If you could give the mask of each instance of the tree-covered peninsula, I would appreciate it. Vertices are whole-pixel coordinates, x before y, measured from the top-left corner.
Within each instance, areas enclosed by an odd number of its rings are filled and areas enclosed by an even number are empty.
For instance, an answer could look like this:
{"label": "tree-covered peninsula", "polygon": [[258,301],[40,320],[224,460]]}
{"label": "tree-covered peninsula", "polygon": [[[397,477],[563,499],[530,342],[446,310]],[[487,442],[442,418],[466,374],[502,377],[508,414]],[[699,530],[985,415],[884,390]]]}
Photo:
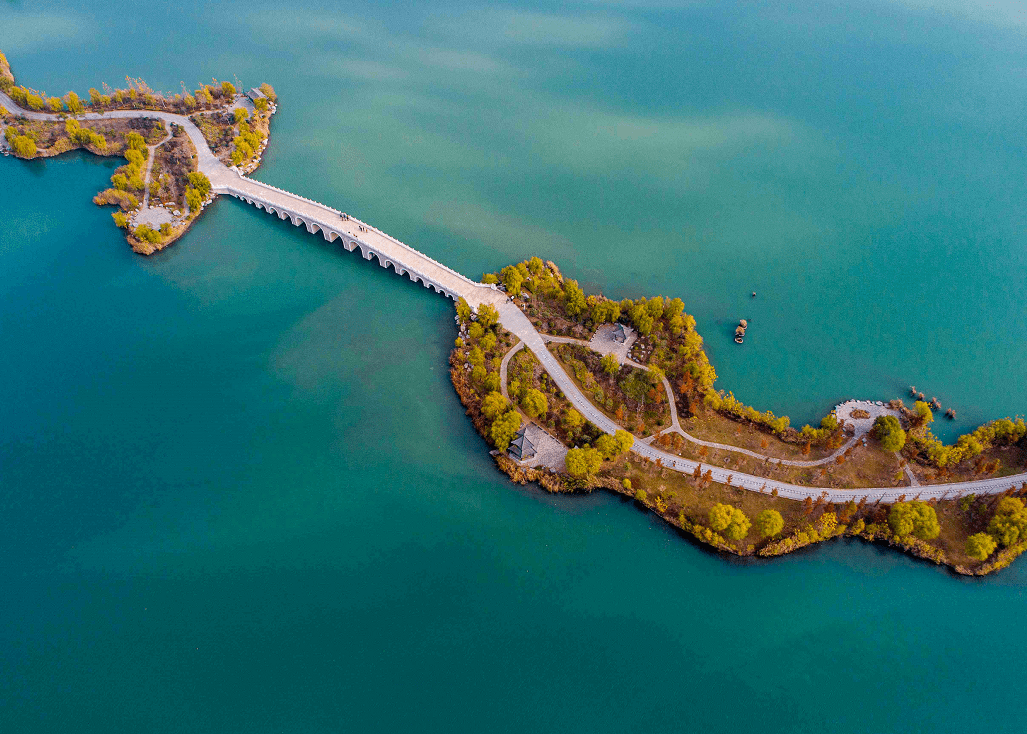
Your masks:
{"label": "tree-covered peninsula", "polygon": [[[551,492],[586,492],[601,488],[621,494],[702,542],[734,555],[775,556],[842,535],[887,543],[965,574],[984,574],[1006,566],[1027,547],[1027,485],[1011,483],[1005,494],[920,499],[923,489],[934,484],[1015,474],[1027,463],[1027,427],[1021,419],[992,421],[945,447],[929,431],[934,417],[928,403],[851,404],[827,414],[816,426],[792,427],[788,418],[747,406],[715,387],[716,375],[694,321],[679,298],[612,299],[585,291],[554,264],[536,257],[483,277],[504,291],[529,318],[578,390],[621,429],[611,436],[582,417],[533,355],[499,325],[491,306],[474,312],[464,302],[457,305],[459,333],[450,358],[452,382],[479,432],[492,444],[498,466],[517,482],[535,481]],[[712,466],[802,486],[851,490],[851,499],[841,502],[808,495],[803,501],[788,500],[766,486],[756,492],[711,479]],[[635,441],[699,463],[692,473],[684,473],[629,451]],[[859,488],[909,487],[891,504],[869,501]]]}

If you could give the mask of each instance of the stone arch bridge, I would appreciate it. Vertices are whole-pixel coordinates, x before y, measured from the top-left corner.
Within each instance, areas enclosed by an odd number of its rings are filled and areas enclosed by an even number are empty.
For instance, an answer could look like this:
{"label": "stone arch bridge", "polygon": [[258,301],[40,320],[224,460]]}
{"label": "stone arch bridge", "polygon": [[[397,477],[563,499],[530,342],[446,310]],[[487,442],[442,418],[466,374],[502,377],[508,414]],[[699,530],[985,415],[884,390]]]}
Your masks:
{"label": "stone arch bridge", "polygon": [[261,182],[243,177],[230,170],[223,170],[211,177],[213,193],[232,196],[298,226],[304,226],[310,234],[321,234],[327,242],[339,242],[349,252],[358,249],[365,260],[377,259],[380,266],[386,268],[391,266],[396,273],[448,297],[456,300],[462,297],[475,307],[484,303],[498,304],[506,300],[505,295],[494,287],[477,283],[374,227],[330,207]]}

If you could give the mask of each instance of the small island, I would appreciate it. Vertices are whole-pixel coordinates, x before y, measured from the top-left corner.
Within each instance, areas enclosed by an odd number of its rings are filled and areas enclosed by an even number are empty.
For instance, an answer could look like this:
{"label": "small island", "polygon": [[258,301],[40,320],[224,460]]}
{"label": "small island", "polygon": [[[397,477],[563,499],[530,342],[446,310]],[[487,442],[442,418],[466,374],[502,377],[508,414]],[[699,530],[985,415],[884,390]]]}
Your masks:
{"label": "small island", "polygon": [[[550,492],[613,491],[654,513],[693,539],[733,555],[771,557],[841,536],[885,543],[967,575],[983,575],[1005,567],[1027,548],[1027,426],[1021,418],[994,420],[946,446],[930,432],[939,401],[928,402],[911,386],[914,404],[849,400],[837,406],[814,426],[792,427],[788,418],[748,406],[715,386],[717,378],[693,319],[680,298],[614,299],[587,293],[552,262],[535,256],[474,281],[366,223],[339,210],[245,176],[261,165],[278,99],[268,83],[241,93],[235,83],[223,82],[169,96],[156,93],[142,81],[129,79],[126,89],[89,89],[88,101],[72,92],[57,98],[17,84],[6,58],[0,53],[0,146],[5,154],[28,159],[54,156],[75,149],[126,160],[94,202],[119,208],[111,216],[136,252],[149,255],[177,241],[214,197],[227,194],[300,227],[455,301],[458,333],[450,358],[452,383],[477,430],[492,447],[497,466],[518,483],[535,482]],[[733,337],[741,341],[749,324],[742,318]]]}
{"label": "small island", "polygon": [[87,99],[72,91],[59,98],[17,84],[6,57],[0,52],[0,124],[3,128],[4,153],[25,159],[53,157],[80,148],[95,155],[121,157],[127,161],[111,176],[111,186],[93,198],[96,204],[118,207],[112,215],[115,225],[125,230],[127,240],[135,252],[148,256],[171,245],[183,235],[212,199],[210,179],[199,169],[198,139],[205,141],[218,160],[245,174],[257,169],[267,144],[271,117],[277,110],[277,97],[271,85],[265,83],[242,94],[231,81],[199,86],[198,90],[171,95],[156,92],[140,79],[127,78],[127,88],[90,88]]}

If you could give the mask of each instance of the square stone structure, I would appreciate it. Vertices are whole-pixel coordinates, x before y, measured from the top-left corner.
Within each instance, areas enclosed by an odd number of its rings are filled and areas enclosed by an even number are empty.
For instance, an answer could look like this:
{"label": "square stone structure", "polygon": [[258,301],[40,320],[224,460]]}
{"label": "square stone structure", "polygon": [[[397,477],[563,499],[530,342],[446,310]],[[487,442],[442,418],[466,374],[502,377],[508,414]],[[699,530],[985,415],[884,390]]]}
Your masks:
{"label": "square stone structure", "polygon": [[525,438],[535,448],[535,453],[531,458],[522,461],[512,452],[507,452],[520,466],[529,467],[537,467],[544,466],[558,472],[565,471],[565,459],[567,448],[540,426],[532,422],[526,424],[523,429]]}
{"label": "square stone structure", "polygon": [[604,324],[598,328],[589,343],[589,348],[598,353],[615,355],[620,363],[624,364],[628,358],[631,347],[637,339],[637,334],[631,327],[620,324]]}

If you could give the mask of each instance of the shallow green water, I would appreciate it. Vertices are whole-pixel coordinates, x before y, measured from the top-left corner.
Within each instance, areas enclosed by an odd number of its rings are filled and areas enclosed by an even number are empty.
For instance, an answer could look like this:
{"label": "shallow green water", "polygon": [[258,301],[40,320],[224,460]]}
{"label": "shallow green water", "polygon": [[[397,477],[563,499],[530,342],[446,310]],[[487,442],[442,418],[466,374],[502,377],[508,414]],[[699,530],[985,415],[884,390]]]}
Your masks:
{"label": "shallow green water", "polygon": [[[766,564],[731,563],[697,548],[615,497],[553,498],[502,481],[466,420],[445,374],[453,314],[446,301],[236,201],[220,201],[177,246],[151,259],[132,256],[104,212],[89,202],[114,165],[78,154],[47,162],[0,161],[0,558],[0,729],[13,732],[529,730],[1021,731],[1024,564],[984,581],[967,581],[877,548],[841,542]],[[76,5],[0,6],[0,44],[24,82],[55,93],[133,74],[164,90],[218,75],[275,83],[283,102],[261,179],[349,210],[470,275],[537,253],[610,295],[680,294],[698,318],[725,389],[801,421],[814,418],[843,396],[891,398],[912,382],[958,408],[965,423],[1023,410],[1023,249],[1023,27],[888,3],[750,10],[741,6],[643,7],[304,7],[275,20],[258,6],[111,6],[122,22],[108,30]],[[743,350],[729,342],[731,324],[742,314],[754,322]]]}

